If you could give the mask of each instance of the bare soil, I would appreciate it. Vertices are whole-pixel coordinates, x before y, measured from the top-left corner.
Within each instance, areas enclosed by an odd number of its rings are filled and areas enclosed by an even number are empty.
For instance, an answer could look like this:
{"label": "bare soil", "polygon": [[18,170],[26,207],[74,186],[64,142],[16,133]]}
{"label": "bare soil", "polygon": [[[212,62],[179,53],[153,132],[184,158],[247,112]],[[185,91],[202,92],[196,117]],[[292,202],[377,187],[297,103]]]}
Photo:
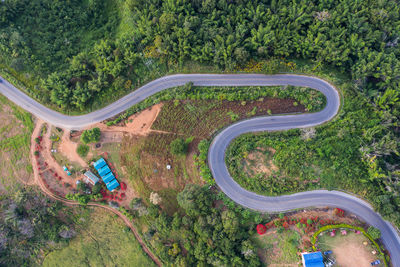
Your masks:
{"label": "bare soil", "polygon": [[77,151],[78,143],[72,141],[70,137],[70,131],[66,130],[65,129],[58,147],[58,151],[63,155],[69,159],[70,161],[78,163],[81,166],[85,168],[89,166],[88,165],[85,160],[84,160],[80,157],[76,151]]}
{"label": "bare soil", "polygon": [[[378,258],[371,252],[375,251],[373,247],[369,244],[368,239],[361,234],[356,234],[352,232],[348,232],[347,236],[343,236],[338,232],[336,237],[331,237],[326,234],[323,239],[325,244],[323,246],[324,248],[328,248],[333,251],[333,255],[337,262],[337,265],[343,267],[352,267],[354,266],[365,267],[372,266],[369,264]],[[319,238],[321,241],[322,237]]]}
{"label": "bare soil", "polygon": [[263,174],[267,176],[269,176],[274,172],[278,171],[278,167],[273,163],[273,156],[276,151],[272,148],[268,148],[269,153],[268,158],[265,154],[266,149],[258,148],[256,148],[258,149],[252,152],[247,155],[246,159],[244,159],[244,170],[249,176],[253,176],[259,174]]}
{"label": "bare soil", "polygon": [[[160,112],[163,105],[162,103],[159,103],[127,118],[124,123],[120,124],[116,126],[108,126],[103,123],[98,123],[90,128],[99,127],[102,133],[107,132],[118,133],[116,132],[123,133],[129,133],[135,135],[146,136],[153,131],[151,128],[158,115]],[[111,138],[110,142],[115,142],[115,138]],[[103,142],[107,142],[108,140],[104,138]],[[118,135],[121,136],[121,140],[123,135]]]}

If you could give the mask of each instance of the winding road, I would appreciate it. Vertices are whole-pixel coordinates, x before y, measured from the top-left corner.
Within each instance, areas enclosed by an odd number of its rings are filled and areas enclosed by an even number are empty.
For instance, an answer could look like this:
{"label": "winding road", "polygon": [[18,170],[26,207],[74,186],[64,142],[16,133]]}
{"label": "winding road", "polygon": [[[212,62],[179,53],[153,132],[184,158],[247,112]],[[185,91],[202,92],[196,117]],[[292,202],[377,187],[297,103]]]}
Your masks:
{"label": "winding road", "polygon": [[370,205],[357,197],[337,191],[318,190],[276,197],[261,196],[243,189],[233,180],[228,171],[225,162],[225,153],[227,148],[232,140],[242,134],[250,132],[267,131],[276,131],[315,126],[325,123],[334,118],[340,108],[340,96],[334,86],[319,78],[299,75],[272,75],[250,74],[182,74],[162,77],[151,82],[104,108],[85,115],[77,116],[67,116],[54,111],[40,104],[22,92],[0,77],[0,92],[15,103],[38,117],[56,126],[69,129],[81,129],[114,116],[124,111],[133,105],[160,91],[192,82],[197,86],[263,86],[284,85],[303,86],[312,88],[322,92],[326,97],[328,105],[320,112],[297,115],[267,116],[254,118],[238,122],[222,130],[214,139],[210,147],[208,157],[208,163],[217,184],[226,195],[239,204],[252,209],[267,212],[281,212],[299,208],[328,206],[342,208],[356,215],[363,220],[381,230],[383,243],[391,255],[393,266],[400,267],[400,238],[394,227],[388,222],[383,220],[379,214],[375,213]]}

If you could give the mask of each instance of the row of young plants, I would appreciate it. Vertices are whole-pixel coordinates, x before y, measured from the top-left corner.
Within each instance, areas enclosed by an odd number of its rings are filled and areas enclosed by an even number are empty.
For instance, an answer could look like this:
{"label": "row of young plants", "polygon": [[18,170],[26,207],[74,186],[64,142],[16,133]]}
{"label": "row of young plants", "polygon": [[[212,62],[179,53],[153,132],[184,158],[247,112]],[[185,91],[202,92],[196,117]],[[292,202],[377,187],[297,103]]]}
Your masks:
{"label": "row of young plants", "polygon": [[273,98],[290,98],[305,106],[309,112],[314,112],[323,108],[326,103],[326,99],[324,95],[318,91],[309,88],[301,87],[295,87],[289,86],[285,88],[279,86],[251,87],[202,87],[194,86],[191,82],[183,86],[168,89],[151,96],[139,103],[131,107],[125,112],[113,120],[107,122],[108,126],[116,124],[122,121],[132,115],[162,101],[175,100],[213,100],[244,101],[257,100],[268,97]]}

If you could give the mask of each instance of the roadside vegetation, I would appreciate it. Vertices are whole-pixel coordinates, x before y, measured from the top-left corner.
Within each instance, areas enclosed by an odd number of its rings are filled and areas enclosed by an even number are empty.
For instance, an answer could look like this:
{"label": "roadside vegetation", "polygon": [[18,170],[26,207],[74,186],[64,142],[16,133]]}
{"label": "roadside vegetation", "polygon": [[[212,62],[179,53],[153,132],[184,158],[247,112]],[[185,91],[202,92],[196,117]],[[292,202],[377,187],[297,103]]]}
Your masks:
{"label": "roadside vegetation", "polygon": [[[169,89],[156,94],[137,104],[131,107],[121,115],[109,120],[106,124],[111,125],[121,122],[131,115],[147,108],[155,104],[165,101],[174,101],[174,105],[177,106],[185,100],[191,101],[198,100],[210,101],[214,103],[225,103],[239,100],[244,107],[248,103],[243,101],[248,101],[252,102],[257,101],[262,102],[269,99],[273,102],[273,99],[290,99],[295,100],[281,103],[281,109],[275,113],[301,112],[305,111],[314,112],[321,110],[326,105],[326,100],[323,94],[318,91],[304,87],[282,86],[261,86],[239,87],[206,87],[194,86],[191,82],[183,86]],[[257,108],[248,112],[248,116],[253,116],[257,114]],[[231,112],[230,115],[233,121],[238,119],[234,112]],[[300,103],[305,109],[300,110],[291,106],[297,107]],[[270,116],[272,113],[272,109],[267,107],[266,111]],[[285,105],[287,109],[283,109]]]}

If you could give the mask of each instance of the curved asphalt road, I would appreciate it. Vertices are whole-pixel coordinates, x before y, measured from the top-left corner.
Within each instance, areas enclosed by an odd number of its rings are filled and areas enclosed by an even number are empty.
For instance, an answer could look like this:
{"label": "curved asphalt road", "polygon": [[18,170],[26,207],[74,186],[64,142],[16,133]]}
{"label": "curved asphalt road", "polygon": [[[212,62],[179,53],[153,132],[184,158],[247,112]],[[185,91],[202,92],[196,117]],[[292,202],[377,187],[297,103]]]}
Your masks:
{"label": "curved asphalt road", "polygon": [[393,266],[400,267],[400,239],[396,231],[391,224],[383,220],[379,214],[375,213],[369,204],[351,195],[342,192],[321,190],[312,191],[276,197],[261,196],[243,189],[233,180],[228,171],[225,162],[225,152],[231,141],[240,135],[248,132],[284,130],[314,126],[324,123],[332,119],[338,112],[340,105],[340,97],[336,89],[325,81],[318,78],[298,75],[268,75],[246,74],[181,74],[162,77],[147,84],[110,105],[104,108],[82,116],[67,116],[54,111],[35,101],[3,79],[0,85],[0,92],[16,104],[53,125],[69,129],[80,129],[114,116],[154,94],[163,90],[192,82],[198,86],[260,86],[287,85],[311,87],[322,92],[327,97],[327,106],[321,111],[316,113],[296,115],[272,116],[258,117],[238,122],[222,130],[214,139],[209,149],[208,162],[214,178],[222,191],[239,204],[252,209],[268,212],[280,212],[298,208],[328,206],[339,207],[356,215],[365,221],[381,230],[383,243],[390,252]]}

